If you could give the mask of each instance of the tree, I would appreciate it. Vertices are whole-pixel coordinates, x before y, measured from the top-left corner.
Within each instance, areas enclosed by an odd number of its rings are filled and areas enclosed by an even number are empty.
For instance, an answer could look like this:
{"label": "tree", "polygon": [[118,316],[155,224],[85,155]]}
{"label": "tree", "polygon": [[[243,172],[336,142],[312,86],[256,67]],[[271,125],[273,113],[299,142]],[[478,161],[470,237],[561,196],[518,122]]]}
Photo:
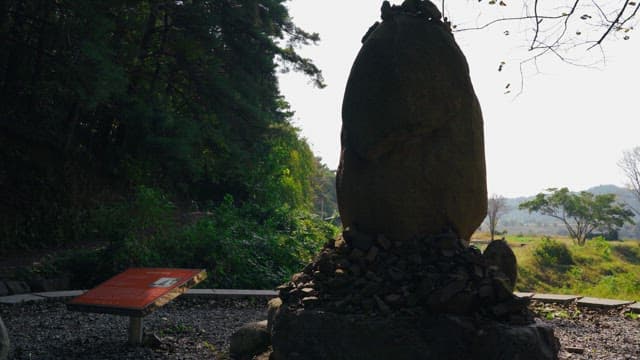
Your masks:
{"label": "tree", "polygon": [[312,61],[298,54],[300,46],[318,42],[318,34],[305,32],[292,22],[283,0],[124,1],[120,0],[53,1],[39,0],[0,0],[0,116],[0,239],[0,247],[51,244],[86,239],[82,232],[91,209],[104,201],[128,196],[139,185],[165,190],[172,199],[188,204],[220,203],[228,193],[238,204],[251,203],[262,209],[275,209],[284,202],[293,207],[312,208],[313,155],[290,121],[292,114],[278,89],[277,72],[291,69],[306,74],[318,88],[324,86],[322,74]]}
{"label": "tree", "polygon": [[487,214],[489,229],[492,242],[496,233],[497,225],[501,217],[507,209],[506,200],[503,196],[493,194],[488,200],[488,207]]}
{"label": "tree", "polygon": [[609,231],[622,226],[626,223],[633,224],[633,212],[627,209],[625,205],[615,203],[615,194],[594,195],[588,192],[572,193],[566,188],[549,188],[546,193],[538,193],[534,199],[520,204],[519,208],[537,212],[560,220],[565,226],[570,236],[580,245],[584,245],[588,236],[596,229]]}
{"label": "tree", "polygon": [[330,221],[335,224],[339,224],[339,218],[337,202],[336,183],[336,171],[330,169],[324,164],[322,162],[320,158],[316,158],[316,172],[313,179],[314,191],[314,209],[315,213],[320,215],[321,218]]}
{"label": "tree", "polygon": [[[618,162],[618,166],[622,169],[627,178],[628,182],[627,186],[637,200],[640,201],[640,146],[623,152],[623,158]],[[640,209],[636,209],[630,206],[636,214],[640,215]]]}

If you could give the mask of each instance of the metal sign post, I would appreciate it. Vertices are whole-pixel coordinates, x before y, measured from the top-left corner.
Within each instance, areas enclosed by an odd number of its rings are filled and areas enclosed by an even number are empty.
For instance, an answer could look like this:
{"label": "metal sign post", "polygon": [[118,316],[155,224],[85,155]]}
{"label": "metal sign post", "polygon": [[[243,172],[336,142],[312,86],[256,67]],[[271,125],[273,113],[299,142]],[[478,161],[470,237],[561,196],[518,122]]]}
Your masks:
{"label": "metal sign post", "polygon": [[137,317],[131,316],[133,317],[129,317],[128,341],[132,345],[138,345],[142,344],[143,338],[143,317]]}

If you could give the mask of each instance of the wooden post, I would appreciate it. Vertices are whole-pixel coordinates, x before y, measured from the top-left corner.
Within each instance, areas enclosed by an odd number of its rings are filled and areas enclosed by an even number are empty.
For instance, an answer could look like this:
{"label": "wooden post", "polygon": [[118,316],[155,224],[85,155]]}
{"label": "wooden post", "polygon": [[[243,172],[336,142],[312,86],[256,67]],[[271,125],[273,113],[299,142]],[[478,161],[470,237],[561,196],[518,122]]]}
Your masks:
{"label": "wooden post", "polygon": [[129,344],[134,345],[141,345],[143,338],[143,317],[137,317],[131,316],[129,326]]}

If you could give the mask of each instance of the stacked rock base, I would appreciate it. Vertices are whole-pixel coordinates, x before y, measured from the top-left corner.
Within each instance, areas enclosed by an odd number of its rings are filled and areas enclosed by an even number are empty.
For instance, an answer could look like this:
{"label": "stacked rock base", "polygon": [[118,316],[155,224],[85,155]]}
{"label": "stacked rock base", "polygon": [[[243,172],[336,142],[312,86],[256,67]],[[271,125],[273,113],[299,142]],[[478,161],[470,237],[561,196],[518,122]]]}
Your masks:
{"label": "stacked rock base", "polygon": [[272,330],[272,340],[273,352],[270,359],[277,360],[354,360],[358,359],[379,360],[514,360],[546,360],[557,359],[559,345],[550,328],[542,324],[510,325],[469,317],[441,314],[427,314],[415,317],[406,316],[387,318],[339,314],[317,310],[300,309],[292,311],[281,309]]}
{"label": "stacked rock base", "polygon": [[559,346],[552,329],[535,322],[527,306],[529,301],[513,296],[508,276],[487,262],[478,249],[467,246],[452,233],[401,242],[391,242],[382,235],[372,236],[350,228],[336,240],[328,243],[313,262],[292,277],[291,281],[279,287],[278,308],[270,308],[269,327],[275,360],[316,359],[556,359]]}

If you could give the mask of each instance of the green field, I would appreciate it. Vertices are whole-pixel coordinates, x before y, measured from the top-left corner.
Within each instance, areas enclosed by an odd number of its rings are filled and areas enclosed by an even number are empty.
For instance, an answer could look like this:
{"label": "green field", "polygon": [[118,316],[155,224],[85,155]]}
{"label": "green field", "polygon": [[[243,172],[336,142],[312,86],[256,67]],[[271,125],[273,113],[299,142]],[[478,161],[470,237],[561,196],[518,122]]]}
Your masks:
{"label": "green field", "polygon": [[[516,287],[516,291],[569,294],[640,301],[640,241],[630,240],[610,242],[599,238],[588,240],[585,246],[575,245],[571,239],[562,237],[507,236],[506,239],[513,249],[518,261],[518,281]],[[487,239],[487,234],[476,234],[473,239]]]}

